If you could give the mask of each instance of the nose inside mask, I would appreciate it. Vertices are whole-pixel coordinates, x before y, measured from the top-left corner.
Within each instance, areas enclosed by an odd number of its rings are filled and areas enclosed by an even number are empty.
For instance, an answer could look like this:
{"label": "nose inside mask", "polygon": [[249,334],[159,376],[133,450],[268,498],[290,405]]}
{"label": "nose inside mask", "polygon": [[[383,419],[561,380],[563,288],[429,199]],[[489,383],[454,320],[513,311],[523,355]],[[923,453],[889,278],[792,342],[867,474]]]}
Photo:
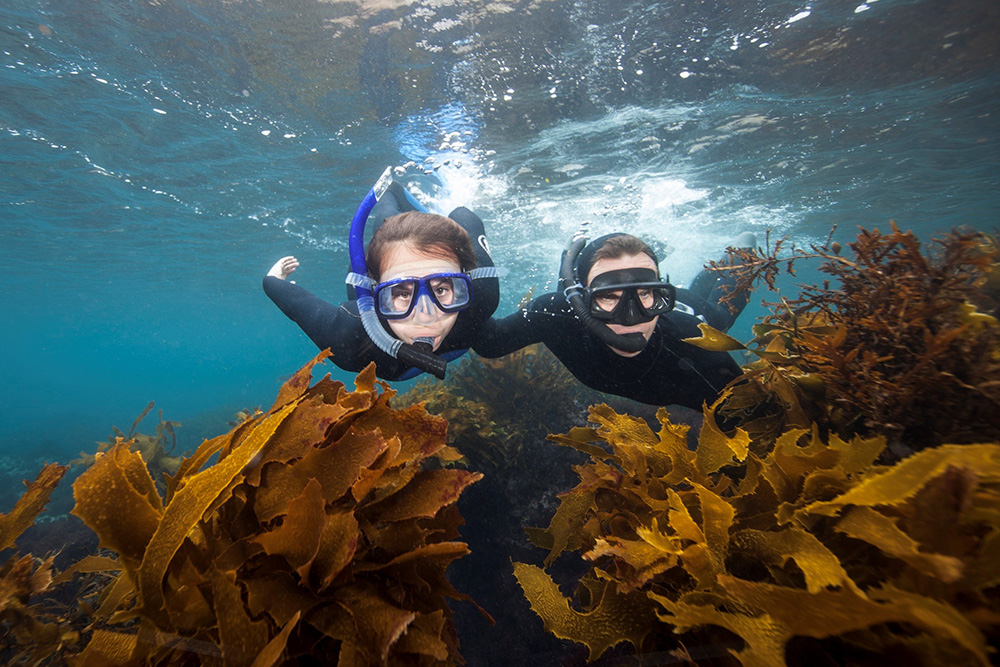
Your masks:
{"label": "nose inside mask", "polygon": [[413,308],[413,316],[415,321],[422,323],[431,323],[446,315],[436,305],[427,294],[421,294]]}

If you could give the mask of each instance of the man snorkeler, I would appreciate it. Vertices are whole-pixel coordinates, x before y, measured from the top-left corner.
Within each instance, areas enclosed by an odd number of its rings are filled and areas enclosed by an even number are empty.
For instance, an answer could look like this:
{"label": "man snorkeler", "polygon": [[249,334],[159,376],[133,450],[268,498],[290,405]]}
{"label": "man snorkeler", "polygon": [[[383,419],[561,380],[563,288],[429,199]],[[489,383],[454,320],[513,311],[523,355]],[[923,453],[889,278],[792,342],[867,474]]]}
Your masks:
{"label": "man snorkeler", "polygon": [[[727,280],[716,271],[705,270],[695,278],[690,289],[678,289],[660,277],[657,256],[644,241],[628,234],[617,233],[600,237],[584,247],[584,239],[575,239],[564,255],[560,277],[564,292],[546,294],[532,301],[527,307],[503,319],[487,321],[472,349],[484,357],[499,357],[536,342],[543,342],[578,380],[593,389],[654,405],[682,405],[699,411],[704,403],[712,403],[726,384],[741,374],[740,366],[726,353],[703,350],[681,339],[700,336],[698,325],[703,321],[721,331],[727,331],[747,303],[747,294],[738,295],[732,302],[733,311],[718,302],[727,290]],[[757,241],[752,233],[743,233],[736,242],[736,247],[754,247]]]}

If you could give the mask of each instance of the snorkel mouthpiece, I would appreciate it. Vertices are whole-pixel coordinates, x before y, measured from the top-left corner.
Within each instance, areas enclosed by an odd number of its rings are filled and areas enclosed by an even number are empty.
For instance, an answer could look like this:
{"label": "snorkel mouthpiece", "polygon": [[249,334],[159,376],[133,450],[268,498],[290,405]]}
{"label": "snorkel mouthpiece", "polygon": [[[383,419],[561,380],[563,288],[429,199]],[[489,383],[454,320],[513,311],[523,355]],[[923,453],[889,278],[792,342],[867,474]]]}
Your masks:
{"label": "snorkel mouthpiece", "polygon": [[417,337],[412,344],[414,348],[418,349],[420,351],[430,352],[433,351],[433,337]]}
{"label": "snorkel mouthpiece", "polygon": [[574,268],[577,258],[587,241],[584,236],[578,235],[571,240],[563,254],[560,272],[560,281],[564,286],[564,294],[572,306],[577,317],[581,322],[599,341],[612,348],[626,352],[639,352],[646,346],[647,342],[641,333],[618,334],[611,330],[607,325],[592,317],[584,300],[584,287],[581,283],[581,277],[576,275]]}
{"label": "snorkel mouthpiece", "polygon": [[433,338],[420,337],[415,339],[413,344],[405,344],[400,347],[397,357],[400,361],[419,368],[432,374],[439,379],[445,379],[447,361],[433,353]]}
{"label": "snorkel mouthpiece", "polygon": [[[382,326],[377,315],[372,290],[368,284],[355,284],[359,315],[366,333],[379,349],[402,362],[433,374],[440,379],[444,379],[447,362],[433,353],[432,347],[433,339],[430,345],[420,339],[413,345],[406,344],[390,335]],[[392,167],[387,167],[354,214],[349,235],[349,250],[352,274],[363,276],[368,275],[365,257],[364,238],[365,225],[373,208],[392,182]]]}

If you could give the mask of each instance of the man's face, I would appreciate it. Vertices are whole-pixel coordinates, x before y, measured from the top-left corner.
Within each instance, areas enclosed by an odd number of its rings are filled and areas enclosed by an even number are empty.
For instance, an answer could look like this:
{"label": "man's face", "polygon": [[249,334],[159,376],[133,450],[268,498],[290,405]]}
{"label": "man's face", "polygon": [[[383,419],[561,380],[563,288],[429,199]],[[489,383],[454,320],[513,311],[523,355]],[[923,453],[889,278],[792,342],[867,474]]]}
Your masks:
{"label": "man's face", "polygon": [[[645,253],[634,255],[626,255],[615,258],[601,259],[593,263],[587,278],[588,287],[593,278],[607,272],[621,269],[644,268],[658,270],[656,263]],[[614,323],[607,323],[608,328],[617,334],[640,333],[648,343],[658,321],[658,315],[650,321],[628,326]],[[612,351],[623,357],[634,357],[643,351],[627,352],[611,347]],[[617,292],[617,296],[621,297],[621,292]]]}

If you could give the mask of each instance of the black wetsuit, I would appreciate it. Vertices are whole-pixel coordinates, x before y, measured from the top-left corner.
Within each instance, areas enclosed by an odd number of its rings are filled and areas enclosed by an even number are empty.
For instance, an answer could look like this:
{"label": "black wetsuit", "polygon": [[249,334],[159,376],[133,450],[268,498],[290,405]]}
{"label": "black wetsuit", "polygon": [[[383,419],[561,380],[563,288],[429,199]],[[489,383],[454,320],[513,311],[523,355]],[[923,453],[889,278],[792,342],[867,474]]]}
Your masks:
{"label": "black wetsuit", "polygon": [[499,357],[534,343],[543,342],[576,378],[593,389],[654,405],[682,405],[699,411],[704,403],[712,403],[726,384],[741,374],[741,369],[728,353],[706,351],[680,339],[701,336],[698,325],[703,319],[721,331],[727,330],[746,303],[746,296],[740,298],[735,314],[717,303],[722,293],[718,273],[704,272],[693,282],[690,290],[678,289],[678,301],[684,300],[699,316],[681,311],[681,307],[661,316],[646,347],[635,357],[622,357],[595,338],[577,319],[571,305],[562,293],[550,293],[533,300],[527,307],[501,320],[490,320],[472,348],[484,357]]}
{"label": "black wetsuit", "polygon": [[[422,372],[390,356],[377,347],[366,334],[359,315],[356,301],[350,300],[335,306],[293,283],[266,275],[263,280],[264,291],[286,316],[293,320],[320,349],[330,348],[334,364],[349,372],[358,372],[374,360],[377,376],[387,380],[407,379]],[[471,307],[459,312],[453,327],[435,353],[449,361],[464,354],[478,335],[482,323],[492,316],[499,302],[499,284],[497,278],[478,278],[473,280],[473,298]],[[483,222],[477,215],[462,206],[449,213],[448,217],[460,224],[468,233],[475,249],[478,267],[494,266],[488,250]],[[373,210],[370,219],[377,229],[387,217],[416,208],[401,186],[394,181]],[[380,318],[381,325],[392,334],[386,321]]]}

